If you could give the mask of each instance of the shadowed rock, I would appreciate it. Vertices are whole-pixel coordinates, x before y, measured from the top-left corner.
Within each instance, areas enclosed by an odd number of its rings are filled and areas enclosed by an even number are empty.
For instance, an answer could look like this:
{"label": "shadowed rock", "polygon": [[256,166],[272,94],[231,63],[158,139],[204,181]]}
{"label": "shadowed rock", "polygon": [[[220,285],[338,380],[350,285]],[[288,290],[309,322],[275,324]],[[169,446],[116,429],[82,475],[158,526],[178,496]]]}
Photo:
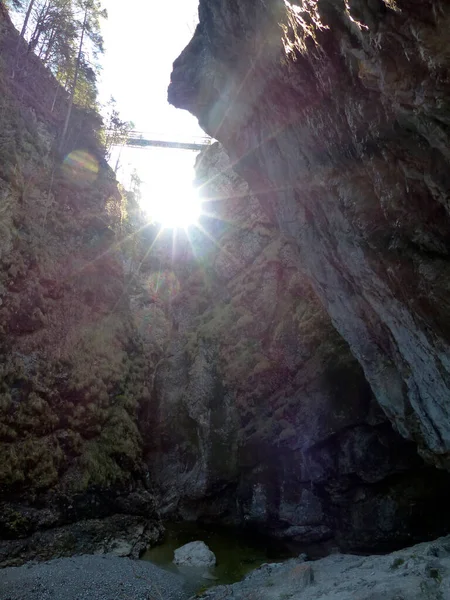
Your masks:
{"label": "shadowed rock", "polygon": [[448,303],[450,274],[449,135],[450,114],[448,73],[450,6],[436,0],[417,3],[410,0],[363,2],[309,2],[200,0],[200,22],[192,40],[174,64],[168,100],[196,115],[203,129],[222,143],[236,168],[259,197],[268,217],[295,243],[316,294],[362,367],[380,406],[401,435],[416,442],[422,455],[438,466],[449,466],[450,448],[450,308]]}

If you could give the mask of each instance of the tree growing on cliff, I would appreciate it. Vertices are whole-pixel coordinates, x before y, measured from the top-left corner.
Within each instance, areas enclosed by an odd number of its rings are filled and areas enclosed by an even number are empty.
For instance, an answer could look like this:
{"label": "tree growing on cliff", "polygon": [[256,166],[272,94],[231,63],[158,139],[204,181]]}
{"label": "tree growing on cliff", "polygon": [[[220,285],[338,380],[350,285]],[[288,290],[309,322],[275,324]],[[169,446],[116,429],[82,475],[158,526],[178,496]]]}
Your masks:
{"label": "tree growing on cliff", "polygon": [[[14,77],[16,67],[17,67],[19,56],[20,47],[23,39],[24,39],[27,28],[36,0],[30,0],[26,11],[24,20],[17,43],[15,53],[15,65],[12,72],[12,77]],[[17,9],[22,9],[22,4],[20,0],[13,0],[13,7]]]}
{"label": "tree growing on cliff", "polygon": [[[25,18],[20,33],[20,37],[18,43],[19,45],[20,43],[20,38],[24,38],[31,15],[36,2],[36,0],[30,0],[25,14]],[[21,7],[22,5],[20,2],[15,4],[17,7]]]}
{"label": "tree growing on cliff", "polygon": [[[103,42],[100,32],[100,19],[106,16],[106,11],[101,8],[99,0],[29,0],[17,44],[16,67],[18,67],[20,58],[20,49],[25,39],[28,43],[28,51],[34,52],[51,71],[69,95],[69,103],[73,94],[73,102],[85,108],[96,109],[96,60],[98,53],[103,51]],[[60,91],[57,87],[53,103],[54,107]],[[24,10],[23,5],[17,7],[16,14]],[[22,0],[13,0],[20,4]]]}
{"label": "tree growing on cliff", "polygon": [[34,29],[30,37],[29,46],[31,50],[35,51],[42,61],[54,71],[56,66],[63,60],[68,60],[70,56],[74,54],[75,42],[77,35],[76,21],[74,13],[74,8],[72,0],[49,0],[38,9],[34,22]]}
{"label": "tree growing on cliff", "polygon": [[131,130],[133,129],[134,123],[130,121],[124,121],[121,117],[116,105],[116,101],[112,96],[106,105],[106,113],[104,118],[105,130],[105,141],[104,139],[107,160],[110,158],[113,146],[123,145],[127,139]]}
{"label": "tree growing on cliff", "polygon": [[[74,41],[76,37],[75,17],[73,9],[74,0],[30,0],[27,7],[17,42],[16,55],[16,69],[20,60],[21,48],[27,47],[22,42],[28,41],[28,52],[32,51],[36,53],[46,65],[50,67],[55,75],[55,70],[52,64],[54,58],[62,58],[71,56],[74,52]],[[19,20],[18,14],[25,9],[21,0],[17,0],[16,4],[11,6],[15,15],[15,22]]]}
{"label": "tree growing on cliff", "polygon": [[69,100],[59,145],[60,152],[63,149],[66,139],[79,79],[83,64],[88,62],[84,53],[84,45],[87,39],[91,41],[91,52],[95,58],[99,52],[103,52],[103,39],[100,32],[100,22],[102,18],[107,18],[107,13],[98,0],[78,0],[83,16],[78,32],[79,36],[78,50],[74,66],[73,78],[71,82]]}

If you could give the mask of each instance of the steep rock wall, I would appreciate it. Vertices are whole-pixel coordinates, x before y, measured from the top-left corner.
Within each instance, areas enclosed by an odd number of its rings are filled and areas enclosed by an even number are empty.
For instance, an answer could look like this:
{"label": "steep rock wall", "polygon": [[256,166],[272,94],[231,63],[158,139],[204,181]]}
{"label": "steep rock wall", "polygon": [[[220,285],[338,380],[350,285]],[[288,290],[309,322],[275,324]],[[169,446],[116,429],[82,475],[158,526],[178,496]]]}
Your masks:
{"label": "steep rock wall", "polygon": [[405,441],[394,431],[374,399],[360,367],[317,298],[292,238],[282,235],[266,215],[260,202],[234,170],[225,151],[216,143],[198,157],[196,171],[206,213],[197,229],[189,230],[190,242],[177,233],[174,257],[170,238],[160,242],[160,284],[153,310],[151,337],[162,328],[155,311],[161,310],[170,287],[174,295],[164,310],[170,325],[165,354],[155,374],[154,403],[149,420],[147,458],[151,480],[159,489],[161,510],[166,516],[249,525],[282,538],[308,544],[319,542],[354,549],[384,548],[410,542],[447,529],[440,508],[448,499],[448,475],[423,465],[413,444]]}
{"label": "steep rock wall", "polygon": [[418,443],[421,454],[438,466],[449,467],[450,436],[449,291],[449,124],[450,6],[440,0],[318,0],[289,2],[285,0],[200,0],[200,22],[191,42],[175,62],[168,99],[175,105],[193,112],[205,130],[223,144],[240,174],[248,181],[271,221],[294,240],[313,286],[335,325],[362,366],[380,406],[401,435]]}
{"label": "steep rock wall", "polygon": [[[0,564],[14,564],[28,558],[48,558],[55,555],[94,551],[115,551],[122,554],[137,553],[161,534],[152,495],[145,485],[145,469],[142,459],[142,440],[138,425],[139,407],[147,401],[151,367],[129,310],[124,256],[119,243],[124,234],[123,199],[97,140],[100,116],[75,108],[68,138],[67,154],[62,161],[55,150],[64,115],[64,94],[53,77],[23,44],[17,65],[17,34],[3,9],[0,13],[0,292],[0,540]],[[87,520],[81,525],[71,526],[79,520]]]}
{"label": "steep rock wall", "polygon": [[[214,145],[196,167],[213,217],[202,222],[215,242],[198,233],[178,245],[174,256],[171,239],[150,227],[128,240],[122,200],[97,142],[98,116],[75,110],[64,163],[56,162],[55,143],[64,115],[66,97],[35,57],[23,48],[20,69],[14,68],[17,35],[0,6],[1,51],[0,274],[1,359],[0,420],[0,563],[97,550],[134,555],[161,534],[156,508],[171,516],[249,523],[277,535],[305,542],[328,542],[349,548],[383,548],[431,536],[446,528],[447,474],[423,466],[414,444],[399,438],[377,406],[353,351],[362,364],[379,402],[406,437],[411,437],[425,449],[428,442],[413,403],[417,369],[406,377],[408,356],[398,354],[387,325],[380,328],[381,307],[401,325],[415,307],[418,336],[431,312],[411,297],[408,285],[424,286],[414,270],[397,289],[396,304],[380,296],[380,281],[391,266],[389,257],[406,249],[429,278],[429,301],[439,305],[435,321],[445,323],[445,280],[438,280],[433,265],[444,256],[441,245],[430,251],[446,222],[424,218],[423,227],[432,227],[423,249],[405,243],[415,226],[414,215],[402,225],[406,205],[384,202],[382,209],[399,211],[387,257],[382,253],[385,233],[366,187],[376,174],[380,164],[395,168],[376,150],[374,129],[359,151],[371,152],[368,166],[356,160],[353,136],[337,144],[331,135],[343,122],[333,113],[316,113],[322,97],[312,92],[299,103],[296,95],[307,91],[298,75],[310,59],[326,66],[328,48],[319,45],[319,35],[330,35],[322,20],[340,15],[323,2],[324,13],[297,13],[292,5],[263,2],[244,5],[213,2],[201,6],[202,20],[196,36],[175,70],[172,94],[201,116],[204,126],[224,141],[236,168],[245,176],[252,189],[234,173],[227,155]],[[416,198],[422,155],[417,148],[405,174]],[[400,421],[398,404],[386,408],[378,378],[393,399],[401,397],[406,416]],[[358,355],[358,345],[365,343],[375,357],[375,373]],[[350,123],[356,116],[345,112],[348,95],[344,86],[335,99]],[[387,128],[382,138],[393,153],[399,142]],[[368,106],[377,107],[372,90],[361,106],[361,120]],[[425,185],[439,194],[443,182],[424,177]],[[401,148],[415,148],[409,125]],[[395,396],[400,375],[411,389]],[[399,277],[409,264],[402,261],[393,274]],[[429,168],[441,169],[436,153]],[[355,137],[364,130],[357,119]],[[364,274],[363,292],[355,292]],[[362,78],[350,69],[346,77]],[[151,492],[158,485],[157,503]]]}

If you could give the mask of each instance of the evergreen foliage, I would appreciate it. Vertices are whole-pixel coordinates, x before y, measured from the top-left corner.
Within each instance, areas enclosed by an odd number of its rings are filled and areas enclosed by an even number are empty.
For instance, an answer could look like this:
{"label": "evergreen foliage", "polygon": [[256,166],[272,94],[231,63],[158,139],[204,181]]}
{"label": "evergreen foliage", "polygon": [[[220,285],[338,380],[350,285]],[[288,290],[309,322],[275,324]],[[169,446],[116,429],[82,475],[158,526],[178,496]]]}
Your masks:
{"label": "evergreen foliage", "polygon": [[[126,140],[130,131],[134,128],[134,123],[130,121],[125,121],[121,119],[115,100],[112,96],[106,106],[105,125],[105,139],[104,141],[108,160],[110,157],[113,146],[123,144]],[[136,184],[136,180],[131,182],[133,188]],[[137,174],[133,176],[138,179]]]}
{"label": "evergreen foliage", "polygon": [[[13,14],[16,23],[21,22],[20,32],[16,52],[15,71],[21,68],[25,46],[21,40],[27,41],[27,52],[33,52],[53,74],[69,97],[62,133],[60,145],[64,144],[72,112],[73,106],[92,111],[98,111],[97,96],[97,76],[99,68],[98,59],[104,48],[100,27],[103,19],[107,18],[107,11],[103,9],[99,0],[29,0],[28,4],[20,0],[10,0],[7,6]],[[57,101],[58,91],[53,102]]]}
{"label": "evergreen foliage", "polygon": [[13,79],[25,63],[25,52],[35,54],[53,75],[61,86],[56,89],[53,97],[51,113],[63,98],[68,98],[59,144],[61,152],[66,144],[72,128],[72,115],[74,106],[92,115],[103,113],[104,127],[98,132],[100,145],[104,147],[106,160],[110,158],[113,146],[123,144],[135,125],[130,121],[124,121],[120,116],[115,100],[112,96],[106,106],[100,106],[97,97],[97,77],[99,70],[99,57],[104,51],[104,44],[101,32],[101,23],[107,16],[107,11],[102,6],[100,0],[0,0],[1,4],[9,10],[20,33],[17,41],[16,56],[12,73]]}

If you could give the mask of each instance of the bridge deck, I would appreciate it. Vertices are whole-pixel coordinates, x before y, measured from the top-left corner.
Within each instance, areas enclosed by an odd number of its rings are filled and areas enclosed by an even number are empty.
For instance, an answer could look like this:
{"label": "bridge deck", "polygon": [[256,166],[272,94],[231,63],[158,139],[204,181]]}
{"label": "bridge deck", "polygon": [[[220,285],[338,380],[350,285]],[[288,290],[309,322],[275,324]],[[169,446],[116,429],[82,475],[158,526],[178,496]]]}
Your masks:
{"label": "bridge deck", "polygon": [[129,138],[125,141],[125,145],[132,147],[153,147],[170,148],[190,150],[196,151],[200,151],[211,144],[206,143],[186,142],[176,142],[160,140],[153,140],[137,138]]}
{"label": "bridge deck", "polygon": [[125,136],[119,142],[119,140],[113,145],[120,146],[125,145],[129,147],[141,148],[150,147],[171,148],[187,150],[200,151],[212,143],[212,139],[208,137],[190,136],[185,137],[183,141],[173,141],[169,139],[163,139],[167,136],[162,133],[131,131]]}

